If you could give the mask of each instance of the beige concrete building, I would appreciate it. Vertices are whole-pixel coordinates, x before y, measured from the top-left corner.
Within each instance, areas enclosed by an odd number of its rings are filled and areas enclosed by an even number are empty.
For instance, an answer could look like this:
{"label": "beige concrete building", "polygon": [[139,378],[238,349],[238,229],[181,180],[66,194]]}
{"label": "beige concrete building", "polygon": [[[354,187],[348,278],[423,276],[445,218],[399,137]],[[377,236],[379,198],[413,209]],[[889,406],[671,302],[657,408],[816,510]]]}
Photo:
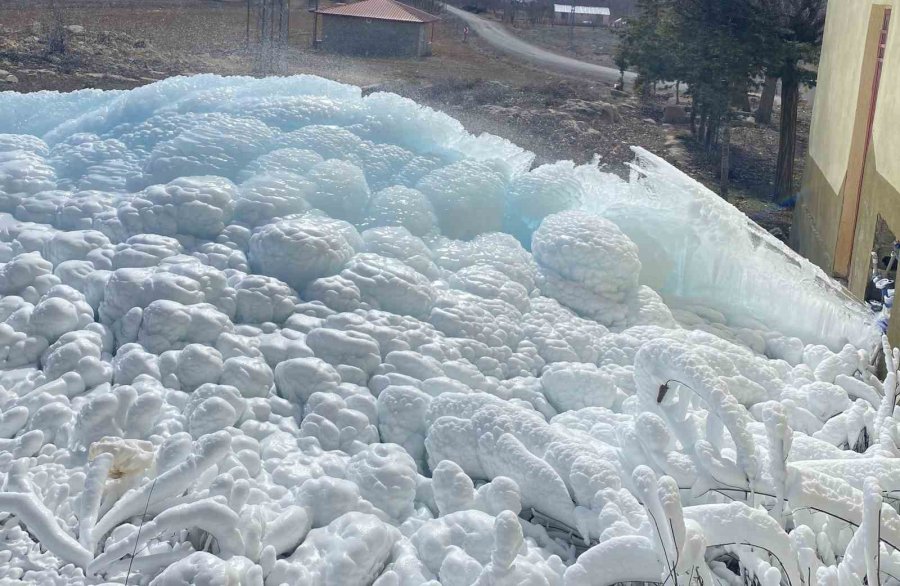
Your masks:
{"label": "beige concrete building", "polygon": [[[796,249],[836,277],[844,279],[853,294],[863,299],[870,280],[873,250],[889,245],[900,233],[900,0],[829,0],[804,180],[795,210],[792,243]],[[900,310],[895,310],[889,325],[889,335],[893,344],[900,344]],[[877,250],[880,259],[885,251]]]}

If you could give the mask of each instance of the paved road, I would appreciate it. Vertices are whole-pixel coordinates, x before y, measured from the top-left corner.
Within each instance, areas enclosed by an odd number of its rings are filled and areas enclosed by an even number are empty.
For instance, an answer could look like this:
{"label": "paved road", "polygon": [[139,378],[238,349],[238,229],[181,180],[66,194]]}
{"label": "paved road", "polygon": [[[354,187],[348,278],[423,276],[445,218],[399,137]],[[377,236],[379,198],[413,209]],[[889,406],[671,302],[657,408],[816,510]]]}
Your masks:
{"label": "paved road", "polygon": [[[502,51],[550,71],[570,75],[577,75],[615,84],[619,79],[620,73],[617,69],[586,62],[560,55],[523,41],[509,32],[499,23],[485,19],[460,9],[445,4],[445,9],[451,14],[465,21],[475,33],[491,45]],[[625,72],[626,83],[633,83],[635,74],[630,72]]]}

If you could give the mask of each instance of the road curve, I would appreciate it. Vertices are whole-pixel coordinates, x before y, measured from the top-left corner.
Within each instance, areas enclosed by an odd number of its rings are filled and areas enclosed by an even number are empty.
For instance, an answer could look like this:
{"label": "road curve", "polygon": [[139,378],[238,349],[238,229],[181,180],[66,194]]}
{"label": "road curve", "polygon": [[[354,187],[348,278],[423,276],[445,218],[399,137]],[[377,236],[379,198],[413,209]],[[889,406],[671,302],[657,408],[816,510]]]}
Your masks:
{"label": "road curve", "polygon": [[[570,75],[586,76],[596,80],[612,83],[619,81],[620,73],[618,69],[581,61],[554,53],[524,41],[509,32],[499,23],[482,18],[476,15],[446,4],[443,4],[447,12],[461,19],[469,25],[471,29],[489,44],[506,53],[529,62],[534,65],[552,72]],[[635,74],[631,72],[625,72],[625,79],[628,84],[633,82]]]}

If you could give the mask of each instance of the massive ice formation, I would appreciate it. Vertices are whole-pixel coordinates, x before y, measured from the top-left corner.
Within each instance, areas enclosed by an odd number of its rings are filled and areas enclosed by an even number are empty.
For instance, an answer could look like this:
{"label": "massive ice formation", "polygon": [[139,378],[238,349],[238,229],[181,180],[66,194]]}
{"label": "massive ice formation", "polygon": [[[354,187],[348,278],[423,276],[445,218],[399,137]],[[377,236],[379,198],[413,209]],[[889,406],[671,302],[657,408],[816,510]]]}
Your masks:
{"label": "massive ice formation", "polygon": [[[640,149],[631,182],[565,161],[532,169],[533,155],[498,137],[468,135],[454,119],[401,98],[311,77],[259,79],[200,76],[172,79],[127,92],[0,94],[0,268],[0,583],[278,584],[407,586],[413,584],[583,586],[638,581],[672,584],[887,584],[900,574],[900,517],[889,504],[900,487],[900,429],[895,418],[900,354],[882,347],[864,313],[821,274],[709,192]],[[872,364],[880,350],[889,375],[880,381]]]}

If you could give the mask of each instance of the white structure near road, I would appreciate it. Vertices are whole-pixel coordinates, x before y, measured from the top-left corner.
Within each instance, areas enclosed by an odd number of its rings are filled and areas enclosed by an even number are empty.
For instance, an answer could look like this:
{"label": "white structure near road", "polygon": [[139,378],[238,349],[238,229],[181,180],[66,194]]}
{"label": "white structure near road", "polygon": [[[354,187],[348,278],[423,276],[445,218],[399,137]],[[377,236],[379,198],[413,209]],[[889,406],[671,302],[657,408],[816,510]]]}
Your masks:
{"label": "white structure near road", "polygon": [[610,21],[610,9],[606,7],[583,6],[564,4],[554,4],[554,23],[559,24],[589,26],[595,26],[599,25],[608,26]]}

